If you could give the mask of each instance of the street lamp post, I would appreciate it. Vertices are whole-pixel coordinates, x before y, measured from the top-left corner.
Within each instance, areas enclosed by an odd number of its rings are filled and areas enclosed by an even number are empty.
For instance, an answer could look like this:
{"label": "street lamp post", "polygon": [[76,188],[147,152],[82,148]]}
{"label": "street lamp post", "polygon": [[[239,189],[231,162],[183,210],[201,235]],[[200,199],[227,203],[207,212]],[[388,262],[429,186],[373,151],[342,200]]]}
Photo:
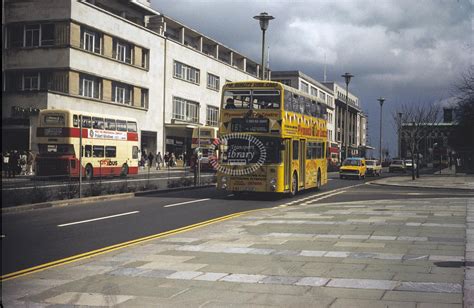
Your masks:
{"label": "street lamp post", "polygon": [[382,161],[382,112],[383,104],[386,98],[380,97],[376,100],[378,100],[380,104],[380,132],[379,149],[379,157],[381,163]]}
{"label": "street lamp post", "polygon": [[398,158],[402,158],[401,144],[402,142],[401,136],[402,128],[402,114],[400,111],[398,114],[398,133]]}
{"label": "street lamp post", "polygon": [[351,78],[354,77],[352,74],[346,72],[345,74],[340,77],[345,77],[346,89],[346,111],[344,119],[344,135],[345,151],[345,155],[344,159],[348,157],[348,148],[349,140],[348,142],[349,134],[348,115],[349,106],[348,101],[348,88]]}
{"label": "street lamp post", "polygon": [[253,17],[254,19],[259,20],[261,31],[262,29],[262,53],[261,72],[262,70],[261,79],[264,80],[265,78],[265,32],[268,28],[269,22],[270,20],[274,19],[274,17],[265,12],[260,13],[262,14]]}

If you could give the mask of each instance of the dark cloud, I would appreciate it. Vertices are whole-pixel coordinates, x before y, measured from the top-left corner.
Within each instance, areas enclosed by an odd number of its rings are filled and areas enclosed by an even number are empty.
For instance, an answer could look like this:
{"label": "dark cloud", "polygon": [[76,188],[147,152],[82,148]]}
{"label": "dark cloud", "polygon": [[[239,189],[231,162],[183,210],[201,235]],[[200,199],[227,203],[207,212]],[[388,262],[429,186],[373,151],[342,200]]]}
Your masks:
{"label": "dark cloud", "polygon": [[[157,10],[211,37],[259,62],[261,33],[257,22],[251,18],[264,10],[277,18],[270,25],[267,35],[270,51],[270,67],[274,70],[299,70],[321,81],[325,64],[328,72],[328,80],[342,81],[341,74],[348,71],[356,76],[349,87],[360,99],[363,107],[369,116],[369,133],[371,144],[378,144],[379,105],[375,99],[381,95],[387,99],[384,108],[384,118],[391,122],[391,114],[403,103],[423,103],[443,100],[451,96],[452,85],[466,68],[473,63],[472,3],[468,0],[453,1],[449,0],[372,0],[344,1],[276,0],[272,1],[236,0],[176,0],[172,1],[152,0],[152,6]],[[393,125],[384,125],[384,138],[392,153],[396,153],[396,139]]]}

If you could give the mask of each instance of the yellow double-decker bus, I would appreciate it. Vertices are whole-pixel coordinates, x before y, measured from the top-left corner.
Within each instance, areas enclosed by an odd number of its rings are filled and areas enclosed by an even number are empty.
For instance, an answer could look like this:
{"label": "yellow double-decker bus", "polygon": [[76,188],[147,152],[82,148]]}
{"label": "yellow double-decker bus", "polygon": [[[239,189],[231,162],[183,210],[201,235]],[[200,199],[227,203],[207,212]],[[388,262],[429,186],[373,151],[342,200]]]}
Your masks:
{"label": "yellow double-decker bus", "polygon": [[233,192],[270,192],[295,194],[299,191],[310,188],[318,188],[327,183],[327,166],[326,155],[327,133],[327,111],[323,102],[308,94],[277,82],[267,81],[228,82],[223,88],[222,107],[220,117],[219,135],[217,147],[218,158],[214,164],[217,171],[218,188]]}

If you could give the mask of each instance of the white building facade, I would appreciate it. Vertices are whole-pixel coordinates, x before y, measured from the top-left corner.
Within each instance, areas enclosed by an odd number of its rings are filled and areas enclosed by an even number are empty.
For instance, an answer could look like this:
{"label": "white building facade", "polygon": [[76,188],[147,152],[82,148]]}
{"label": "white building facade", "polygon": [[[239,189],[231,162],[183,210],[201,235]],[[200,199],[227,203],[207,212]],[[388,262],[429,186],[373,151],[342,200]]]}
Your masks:
{"label": "white building facade", "polygon": [[186,151],[191,141],[191,128],[201,125],[217,126],[222,85],[227,81],[256,79],[259,67],[257,63],[237,52],[153,10],[148,0],[58,0],[44,1],[38,0],[24,1],[3,0],[4,16],[2,20],[3,39],[2,78],[2,150],[36,148],[34,137],[38,110],[47,108],[66,109],[98,113],[114,116],[124,115],[138,119],[142,151]]}

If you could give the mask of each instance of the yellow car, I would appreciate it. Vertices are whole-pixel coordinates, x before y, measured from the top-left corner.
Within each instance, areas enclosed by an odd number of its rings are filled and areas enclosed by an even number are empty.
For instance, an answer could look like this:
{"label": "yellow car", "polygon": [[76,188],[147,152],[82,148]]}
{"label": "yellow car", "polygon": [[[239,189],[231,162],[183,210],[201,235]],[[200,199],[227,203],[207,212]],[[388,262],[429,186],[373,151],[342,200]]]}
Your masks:
{"label": "yellow car", "polygon": [[365,159],[363,158],[354,157],[352,158],[348,158],[344,160],[341,166],[339,171],[340,177],[341,179],[346,178],[355,177],[359,179],[364,178],[365,178],[367,170],[366,163]]}

